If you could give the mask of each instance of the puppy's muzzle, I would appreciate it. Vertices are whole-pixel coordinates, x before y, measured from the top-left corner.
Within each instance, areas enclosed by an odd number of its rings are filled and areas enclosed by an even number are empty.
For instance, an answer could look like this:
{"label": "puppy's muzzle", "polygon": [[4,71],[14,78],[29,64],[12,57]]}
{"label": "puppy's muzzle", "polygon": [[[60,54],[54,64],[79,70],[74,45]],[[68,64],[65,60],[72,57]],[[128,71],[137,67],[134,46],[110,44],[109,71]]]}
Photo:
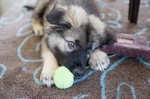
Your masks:
{"label": "puppy's muzzle", "polygon": [[85,68],[81,66],[80,65],[75,63],[72,69],[73,70],[71,70],[75,77],[75,78],[79,78],[83,76],[85,72]]}
{"label": "puppy's muzzle", "polygon": [[87,56],[87,52],[85,50],[81,49],[79,49],[79,50],[71,52],[72,53],[67,53],[67,54],[64,59],[63,62],[64,60],[63,65],[64,65],[74,74],[75,78],[79,78],[83,76],[84,75],[87,63],[87,59],[88,61]]}

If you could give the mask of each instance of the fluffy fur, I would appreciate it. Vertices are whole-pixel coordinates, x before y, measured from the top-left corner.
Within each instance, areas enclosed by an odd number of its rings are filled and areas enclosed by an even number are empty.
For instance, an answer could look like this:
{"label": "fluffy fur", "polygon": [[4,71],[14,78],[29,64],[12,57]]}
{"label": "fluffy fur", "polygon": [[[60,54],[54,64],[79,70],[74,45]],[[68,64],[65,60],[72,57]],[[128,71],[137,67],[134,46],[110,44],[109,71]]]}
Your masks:
{"label": "fluffy fur", "polygon": [[35,8],[33,15],[32,22],[32,26],[35,33],[35,35],[43,35],[42,44],[43,69],[40,78],[44,85],[51,86],[52,82],[52,77],[54,72],[57,68],[59,65],[63,65],[70,69],[70,71],[76,76],[74,77],[79,77],[83,76],[86,67],[88,63],[92,69],[102,71],[109,66],[110,62],[106,54],[99,49],[103,44],[106,44],[113,43],[115,40],[114,36],[107,30],[107,26],[99,17],[99,10],[97,5],[96,0],[39,0]]}

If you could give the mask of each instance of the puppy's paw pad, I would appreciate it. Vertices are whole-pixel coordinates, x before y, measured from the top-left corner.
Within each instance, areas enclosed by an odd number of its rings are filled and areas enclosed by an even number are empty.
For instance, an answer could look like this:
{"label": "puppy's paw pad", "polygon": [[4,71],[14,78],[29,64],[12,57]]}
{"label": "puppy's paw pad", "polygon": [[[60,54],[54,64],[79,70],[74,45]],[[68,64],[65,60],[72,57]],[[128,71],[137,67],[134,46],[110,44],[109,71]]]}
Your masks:
{"label": "puppy's paw pad", "polygon": [[51,73],[41,73],[40,77],[40,81],[45,85],[49,87],[53,84],[54,84],[54,80],[53,82],[52,77],[50,74]]}
{"label": "puppy's paw pad", "polygon": [[92,69],[100,71],[104,71],[110,64],[110,61],[106,53],[100,51],[100,52],[93,53],[90,58],[89,60],[89,64],[91,68]]}

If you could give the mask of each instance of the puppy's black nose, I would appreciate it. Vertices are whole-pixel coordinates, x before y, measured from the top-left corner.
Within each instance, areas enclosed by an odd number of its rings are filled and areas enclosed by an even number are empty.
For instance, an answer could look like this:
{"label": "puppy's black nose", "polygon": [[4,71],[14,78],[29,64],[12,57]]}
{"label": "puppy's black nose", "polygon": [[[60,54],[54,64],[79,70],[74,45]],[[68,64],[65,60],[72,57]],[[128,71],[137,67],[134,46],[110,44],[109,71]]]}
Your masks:
{"label": "puppy's black nose", "polygon": [[74,74],[75,78],[79,78],[83,76],[85,72],[85,69],[82,67],[78,67],[80,66],[73,68],[72,73]]}

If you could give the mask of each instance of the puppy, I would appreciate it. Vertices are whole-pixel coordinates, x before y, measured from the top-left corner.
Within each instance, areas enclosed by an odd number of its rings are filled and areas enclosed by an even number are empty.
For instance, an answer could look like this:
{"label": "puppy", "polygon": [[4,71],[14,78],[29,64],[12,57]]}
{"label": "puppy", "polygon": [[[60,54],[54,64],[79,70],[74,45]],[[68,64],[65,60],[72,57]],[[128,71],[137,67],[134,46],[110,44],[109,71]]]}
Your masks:
{"label": "puppy", "polygon": [[34,10],[32,20],[32,25],[35,35],[43,36],[42,43],[42,52],[41,52],[43,60],[43,68],[40,77],[40,79],[44,85],[50,86],[53,82],[52,77],[54,73],[54,71],[59,67],[57,66],[63,65],[67,67],[74,75],[77,78],[84,76],[85,68],[88,64],[94,70],[102,71],[108,67],[110,63],[110,61],[106,54],[100,50],[100,47],[105,44],[111,44],[115,42],[115,38],[113,34],[107,30],[107,25],[99,18],[99,14],[100,14],[98,6],[96,0],[39,0]]}

